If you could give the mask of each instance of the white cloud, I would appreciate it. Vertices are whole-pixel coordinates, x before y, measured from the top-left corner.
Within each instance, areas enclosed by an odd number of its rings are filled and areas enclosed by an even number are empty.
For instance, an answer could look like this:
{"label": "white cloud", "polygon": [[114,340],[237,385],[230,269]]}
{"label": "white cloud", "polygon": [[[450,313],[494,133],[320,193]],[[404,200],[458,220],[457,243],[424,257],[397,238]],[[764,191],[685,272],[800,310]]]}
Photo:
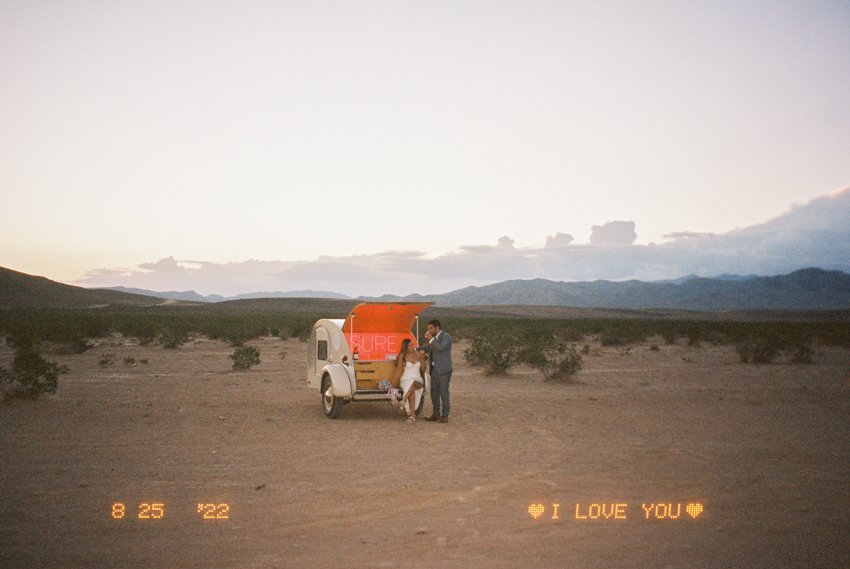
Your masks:
{"label": "white cloud", "polygon": [[546,243],[546,248],[555,247],[561,247],[570,245],[574,241],[574,237],[570,234],[562,233],[559,232],[551,236],[547,236]]}
{"label": "white cloud", "polygon": [[516,249],[513,239],[503,235],[495,245],[466,246],[431,259],[420,251],[388,251],[375,254],[343,257],[323,256],[316,260],[295,262],[251,260],[226,264],[178,260],[171,257],[139,265],[138,269],[102,269],[91,271],[78,283],[87,286],[129,286],[161,291],[193,289],[203,294],[217,293],[227,295],[257,291],[324,290],[353,295],[407,294],[416,292],[429,294],[445,292],[466,286],[486,284],[509,279],[542,277],[554,280],[634,279],[655,280],[694,274],[712,276],[724,273],[753,274],[779,274],[810,266],[850,272],[850,187],[792,208],[788,213],[758,225],[721,234],[701,234],[684,231],[669,235],[663,244],[634,245],[634,223],[621,221],[595,226],[591,245],[571,245],[572,236],[561,233],[547,239],[546,247]]}
{"label": "white cloud", "polygon": [[667,240],[674,239],[672,240],[685,239],[696,239],[705,237],[709,237],[714,234],[708,233],[704,233],[685,231],[681,231],[679,232],[675,232],[668,234],[663,235],[663,238]]}
{"label": "white cloud", "polygon": [[591,229],[590,243],[593,245],[629,245],[633,244],[637,237],[635,230],[635,223],[632,221],[611,221],[600,226],[594,225]]}

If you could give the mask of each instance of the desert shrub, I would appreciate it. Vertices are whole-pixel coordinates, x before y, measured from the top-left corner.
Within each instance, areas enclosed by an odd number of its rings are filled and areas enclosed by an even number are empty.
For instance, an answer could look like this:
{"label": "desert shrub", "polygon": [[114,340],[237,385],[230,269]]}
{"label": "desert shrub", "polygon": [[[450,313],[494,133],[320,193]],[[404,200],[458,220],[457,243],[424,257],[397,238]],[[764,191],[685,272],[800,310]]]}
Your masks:
{"label": "desert shrub", "polygon": [[608,323],[600,333],[600,341],[603,346],[621,346],[640,342],[646,339],[650,332],[645,323],[638,321],[625,321],[618,323],[616,322]]}
{"label": "desert shrub", "polygon": [[652,344],[649,348],[650,351],[660,351],[660,349],[658,345],[656,344]]}
{"label": "desert shrub", "polygon": [[736,344],[736,350],[742,363],[746,363],[765,364],[770,363],[778,356],[781,351],[781,347],[774,342],[767,338],[756,338]]}
{"label": "desert shrub", "polygon": [[561,380],[566,381],[571,379],[582,367],[582,357],[574,344],[567,345],[565,342],[557,342],[546,347],[540,351],[534,362],[529,362],[543,373],[546,380]]}
{"label": "desert shrub", "polygon": [[72,352],[76,354],[80,354],[94,347],[94,343],[86,338],[81,336],[77,336],[69,343],[69,347]]}
{"label": "desert shrub", "polygon": [[30,345],[25,344],[17,346],[11,370],[0,368],[0,387],[6,399],[24,397],[38,399],[43,393],[55,393],[58,387],[58,376],[69,372],[68,367],[44,359],[39,352]]}
{"label": "desert shrub", "polygon": [[666,344],[675,344],[678,338],[678,333],[673,330],[665,328],[660,333]]}
{"label": "desert shrub", "polygon": [[791,362],[797,364],[809,364],[813,363],[813,350],[809,344],[800,343],[792,349]]}
{"label": "desert shrub", "polygon": [[309,340],[312,330],[312,324],[307,325],[303,325],[299,327],[294,329],[292,337],[297,337],[300,341],[305,342]]}
{"label": "desert shrub", "polygon": [[707,339],[705,327],[698,323],[692,323],[682,322],[677,328],[676,334],[679,338],[683,337],[687,339],[687,346],[696,346],[702,341]]}
{"label": "desert shrub", "polygon": [[567,380],[571,378],[581,370],[583,362],[582,358],[574,344],[570,344],[554,358],[557,365],[551,373],[547,375],[547,379],[554,380]]}
{"label": "desert shrub", "polygon": [[279,352],[278,355],[281,360],[285,360],[287,356],[287,351],[284,349]]}
{"label": "desert shrub", "polygon": [[99,367],[104,368],[111,367],[114,363],[114,355],[110,354],[104,354],[98,361]]}
{"label": "desert shrub", "polygon": [[205,334],[212,339],[222,339],[226,340],[236,347],[241,346],[248,340],[262,335],[263,331],[261,326],[256,326],[256,323],[247,321],[251,316],[243,319],[227,316],[213,318],[199,326],[201,332]]}
{"label": "desert shrub", "polygon": [[564,340],[571,342],[577,342],[582,340],[583,335],[582,331],[579,327],[575,326],[568,325],[564,326],[557,330],[556,336]]}
{"label": "desert shrub", "polygon": [[131,356],[128,356],[123,359],[124,366],[133,366],[137,363],[136,362],[135,358]]}
{"label": "desert shrub", "polygon": [[589,344],[584,344],[584,345],[581,350],[581,354],[584,355],[589,355],[591,349]]}
{"label": "desert shrub", "polygon": [[540,326],[523,329],[515,341],[518,348],[517,353],[517,361],[528,364],[542,372],[547,379],[568,379],[580,370],[582,359],[575,345],[569,339],[581,336],[574,329],[566,327],[553,328]]}
{"label": "desert shrub", "polygon": [[160,332],[159,341],[164,348],[172,349],[176,349],[178,348],[188,341],[188,332],[184,329],[173,327],[167,327]]}
{"label": "desert shrub", "polygon": [[144,365],[147,365],[149,362],[150,361],[146,358],[143,358],[139,360],[139,364],[140,363]]}
{"label": "desert shrub", "polygon": [[223,337],[230,342],[232,346],[238,347],[243,346],[245,342],[249,340],[253,337],[248,332],[240,330],[231,330]]}
{"label": "desert shrub", "polygon": [[738,343],[735,345],[735,349],[739,357],[740,363],[750,363],[752,356],[753,348],[751,343]]}
{"label": "desert shrub", "polygon": [[254,365],[257,365],[261,363],[260,356],[260,352],[257,348],[250,346],[241,346],[236,348],[231,356],[229,356],[233,361],[233,369],[247,370]]}
{"label": "desert shrub", "polygon": [[[480,333],[480,331],[473,321],[461,320],[459,321],[455,321],[451,331],[453,341],[457,342],[473,338]],[[427,321],[420,314],[420,326],[422,327],[422,331],[424,334],[424,323]]]}
{"label": "desert shrub", "polygon": [[622,335],[614,331],[603,331],[600,335],[600,341],[601,345],[606,346],[621,346],[626,344],[626,338]]}
{"label": "desert shrub", "polygon": [[464,356],[467,362],[474,366],[484,366],[486,375],[500,375],[506,373],[508,369],[517,363],[519,353],[519,349],[514,338],[507,335],[500,335],[486,336],[480,335],[472,338],[471,345],[464,352]]}
{"label": "desert shrub", "polygon": [[[177,347],[188,340],[189,333],[225,339],[238,343],[276,331],[282,339],[289,337],[307,340],[317,318],[343,318],[348,309],[319,310],[314,313],[300,311],[294,306],[266,311],[255,308],[224,303],[188,306],[171,305],[147,307],[115,306],[86,309],[0,309],[0,335],[12,337],[11,347],[17,341],[25,340],[36,346],[43,342],[68,345],[86,339],[104,338],[117,332],[124,336],[137,338],[144,345],[156,340],[167,340],[162,344]],[[494,330],[519,339],[521,344],[537,336],[552,335],[568,342],[583,342],[582,338],[592,336],[601,339],[605,345],[628,345],[659,334],[668,344],[684,337],[692,344],[701,340],[737,346],[759,337],[768,337],[793,358],[794,351],[799,344],[850,347],[850,328],[845,319],[815,322],[793,322],[771,321],[760,322],[685,320],[642,318],[594,318],[560,319],[461,315],[429,308],[430,314],[421,316],[422,322],[433,316],[445,320],[454,339],[470,341],[477,336],[492,335]]]}
{"label": "desert shrub", "polygon": [[13,348],[18,348],[23,347],[32,348],[36,341],[33,336],[26,332],[20,330],[8,335],[5,339],[7,345]]}

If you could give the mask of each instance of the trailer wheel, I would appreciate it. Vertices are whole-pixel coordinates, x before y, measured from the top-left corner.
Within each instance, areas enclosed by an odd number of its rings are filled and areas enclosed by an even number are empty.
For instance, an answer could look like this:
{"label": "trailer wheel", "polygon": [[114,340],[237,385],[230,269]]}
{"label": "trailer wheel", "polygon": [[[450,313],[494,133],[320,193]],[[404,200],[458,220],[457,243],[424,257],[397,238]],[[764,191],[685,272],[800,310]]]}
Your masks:
{"label": "trailer wheel", "polygon": [[333,393],[333,386],[330,377],[325,375],[322,380],[322,386],[321,390],[322,398],[322,405],[324,413],[328,418],[335,419],[339,417],[343,401],[340,399],[335,397]]}

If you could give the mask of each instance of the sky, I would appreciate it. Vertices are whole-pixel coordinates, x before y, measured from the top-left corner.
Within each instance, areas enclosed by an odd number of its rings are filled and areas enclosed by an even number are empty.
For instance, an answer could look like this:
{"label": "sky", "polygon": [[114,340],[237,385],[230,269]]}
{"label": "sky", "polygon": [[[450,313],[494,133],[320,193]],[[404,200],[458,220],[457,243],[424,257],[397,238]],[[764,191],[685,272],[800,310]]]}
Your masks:
{"label": "sky", "polygon": [[0,266],[84,286],[122,286],[226,294],[264,290],[332,290],[347,294],[434,293],[511,278],[541,277],[564,280],[675,278],[687,274],[774,274],[808,266],[850,270],[850,12],[850,1],[569,2],[311,1],[0,2]]}

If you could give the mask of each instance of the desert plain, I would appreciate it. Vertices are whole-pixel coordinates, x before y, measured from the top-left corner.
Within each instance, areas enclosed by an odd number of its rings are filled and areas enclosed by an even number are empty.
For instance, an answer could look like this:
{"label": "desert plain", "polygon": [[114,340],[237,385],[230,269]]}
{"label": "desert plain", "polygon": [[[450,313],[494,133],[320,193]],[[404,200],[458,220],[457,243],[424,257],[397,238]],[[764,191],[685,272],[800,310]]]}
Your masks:
{"label": "desert plain", "polygon": [[[629,346],[605,347],[590,337],[582,369],[571,383],[550,383],[532,368],[512,368],[507,376],[489,377],[463,360],[464,341],[455,343],[450,423],[408,423],[387,402],[345,405],[339,420],[324,417],[318,392],[306,384],[306,344],[296,339],[262,338],[247,343],[260,349],[262,363],[245,372],[231,370],[232,345],[200,337],[173,351],[115,335],[82,354],[44,353],[47,358],[69,366],[56,393],[35,401],[17,400],[0,405],[0,566],[4,568],[250,568],[339,567],[353,568],[812,567],[847,568],[850,564],[850,358],[847,349],[819,347],[811,364],[743,364],[731,346],[666,344],[660,338]],[[12,350],[0,344],[0,365],[9,366]]]}

